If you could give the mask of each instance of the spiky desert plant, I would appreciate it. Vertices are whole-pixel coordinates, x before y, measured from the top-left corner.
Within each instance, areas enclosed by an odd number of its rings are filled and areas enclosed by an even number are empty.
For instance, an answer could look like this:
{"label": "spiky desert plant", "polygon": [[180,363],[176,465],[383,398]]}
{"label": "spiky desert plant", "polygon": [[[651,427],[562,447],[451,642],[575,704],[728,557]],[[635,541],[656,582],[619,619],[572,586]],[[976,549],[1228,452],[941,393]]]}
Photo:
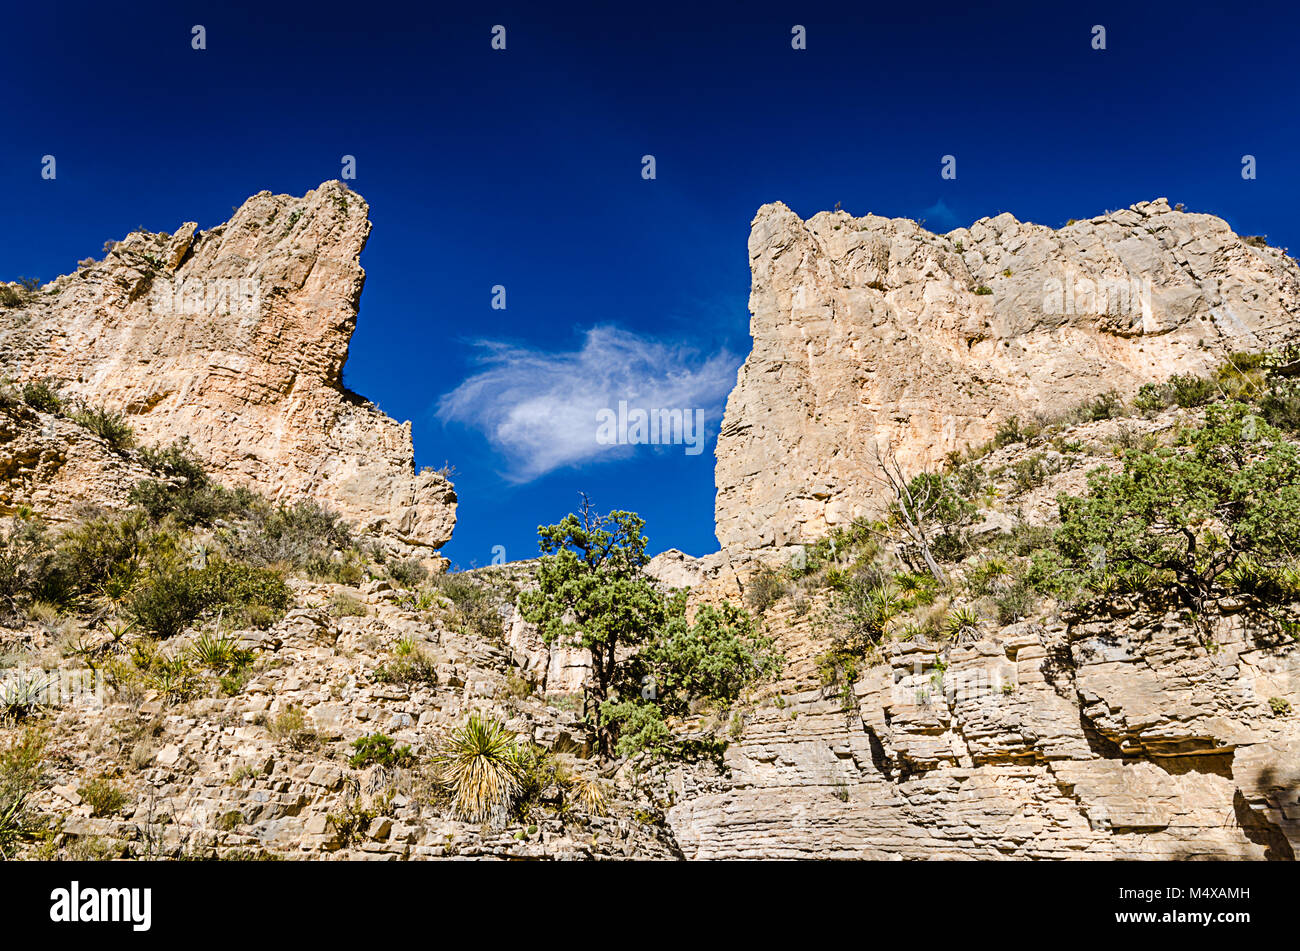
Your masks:
{"label": "spiky desert plant", "polygon": [[252,652],[239,646],[238,639],[230,635],[211,632],[204,632],[189,646],[188,653],[193,662],[199,666],[220,673],[224,673],[239,667],[245,666],[252,661]]}
{"label": "spiky desert plant", "polygon": [[946,634],[959,643],[977,638],[980,632],[980,626],[982,619],[975,609],[968,607],[962,607],[954,610],[949,614],[944,623],[943,629]]}
{"label": "spiky desert plant", "polygon": [[579,776],[572,779],[571,788],[577,802],[584,811],[597,816],[604,815],[607,807],[607,792],[604,784],[598,780]]}
{"label": "spiky desert plant", "polygon": [[48,703],[50,682],[35,675],[27,675],[21,672],[8,679],[0,681],[0,720],[16,722],[39,713]]}
{"label": "spiky desert plant", "polygon": [[463,819],[473,822],[485,821],[507,811],[520,788],[519,756],[515,736],[498,721],[484,718],[476,713],[471,715],[467,723],[452,732],[437,758],[443,781],[452,794],[454,811]]}

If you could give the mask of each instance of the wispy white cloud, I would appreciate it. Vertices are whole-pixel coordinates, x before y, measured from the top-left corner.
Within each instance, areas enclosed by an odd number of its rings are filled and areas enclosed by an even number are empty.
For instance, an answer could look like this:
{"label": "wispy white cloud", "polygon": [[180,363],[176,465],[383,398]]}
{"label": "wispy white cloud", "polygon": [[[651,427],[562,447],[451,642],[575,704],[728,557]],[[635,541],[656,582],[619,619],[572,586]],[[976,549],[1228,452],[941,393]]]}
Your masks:
{"label": "wispy white cloud", "polygon": [[735,383],[739,358],[724,350],[707,356],[684,344],[659,340],[610,326],[597,326],[587,331],[579,350],[553,352],[490,341],[478,341],[480,369],[439,400],[437,413],[444,422],[457,422],[481,431],[508,462],[507,478],[524,483],[561,467],[623,456],[635,448],[598,442],[598,412],[607,409],[616,410],[620,401],[645,409],[704,409],[706,421],[715,432],[724,399]]}

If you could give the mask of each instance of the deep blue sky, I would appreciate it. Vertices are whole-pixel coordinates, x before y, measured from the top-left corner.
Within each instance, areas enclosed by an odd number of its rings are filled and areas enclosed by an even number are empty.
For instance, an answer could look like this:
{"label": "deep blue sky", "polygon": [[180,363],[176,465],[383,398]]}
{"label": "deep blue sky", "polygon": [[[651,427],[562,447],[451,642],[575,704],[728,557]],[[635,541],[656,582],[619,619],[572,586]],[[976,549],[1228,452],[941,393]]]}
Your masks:
{"label": "deep blue sky", "polygon": [[[570,365],[580,376],[609,355],[595,352],[545,373],[550,354],[580,351],[591,327],[613,328],[659,354],[632,373],[664,373],[728,350],[738,361],[748,350],[746,237],[756,207],[780,198],[805,217],[840,202],[850,213],[921,217],[940,232],[1004,210],[1051,226],[1162,195],[1282,245],[1300,246],[1295,13],[1285,4],[1051,4],[705,3],[402,5],[313,3],[11,4],[3,15],[0,276],[53,278],[137,226],[170,231],[185,219],[210,228],[259,189],[298,194],[339,175],[342,154],[358,157],[356,188],[370,203],[375,228],[362,260],[368,276],[345,382],[397,418],[413,420],[418,463],[456,466],[461,518],[446,553],[461,566],[488,563],[497,544],[514,560],[535,554],[535,525],[562,517],[585,488],[601,508],[630,507],[647,517],[652,550],[712,551],[713,455],[647,448],[520,481],[519,465],[473,425],[439,419],[439,399],[478,371],[476,339],[509,343],[514,383]],[[808,27],[808,50],[790,50],[791,24]],[[57,155],[58,180],[40,180],[41,155]],[[939,158],[957,156],[958,180],[940,180]],[[190,50],[190,27],[207,26],[208,50]],[[657,156],[658,180],[640,179],[640,156]],[[1242,154],[1258,157],[1258,180],[1241,180]],[[1091,25],[1106,25],[1108,50],[1090,49]],[[506,285],[508,309],[490,310],[490,287]],[[490,50],[490,28],[507,26],[507,51]]]}

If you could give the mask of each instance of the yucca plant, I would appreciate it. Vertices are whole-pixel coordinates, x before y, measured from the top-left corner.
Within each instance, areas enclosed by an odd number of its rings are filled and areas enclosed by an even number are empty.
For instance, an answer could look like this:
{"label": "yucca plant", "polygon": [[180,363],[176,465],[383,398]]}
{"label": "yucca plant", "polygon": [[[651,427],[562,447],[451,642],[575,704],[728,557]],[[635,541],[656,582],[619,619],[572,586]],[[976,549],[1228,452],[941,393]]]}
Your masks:
{"label": "yucca plant", "polygon": [[575,777],[571,782],[570,787],[578,804],[584,811],[597,816],[604,815],[607,807],[607,792],[605,786],[599,780],[582,777]]}
{"label": "yucca plant", "polygon": [[471,715],[466,724],[453,731],[436,759],[442,775],[442,780],[452,795],[454,811],[463,819],[473,822],[480,822],[504,816],[521,787],[519,753],[515,736],[498,721],[484,718],[476,713]]}
{"label": "yucca plant", "polygon": [[219,673],[225,673],[246,665],[252,661],[252,652],[238,646],[238,641],[230,635],[205,632],[190,645],[188,653],[195,664]]}
{"label": "yucca plant", "polygon": [[0,800],[0,858],[7,859],[13,854],[16,845],[27,832],[27,819],[25,810],[26,790],[18,790]]}
{"label": "yucca plant", "polygon": [[50,684],[48,680],[42,680],[36,676],[20,673],[0,683],[0,720],[18,721],[37,714],[46,706]]}
{"label": "yucca plant", "polygon": [[982,619],[975,609],[968,607],[956,608],[948,614],[943,626],[943,632],[959,643],[976,639],[980,632],[980,626]]}
{"label": "yucca plant", "polygon": [[148,687],[155,690],[170,702],[180,702],[189,698],[196,688],[194,675],[184,656],[156,662],[154,669],[146,676],[145,682]]}

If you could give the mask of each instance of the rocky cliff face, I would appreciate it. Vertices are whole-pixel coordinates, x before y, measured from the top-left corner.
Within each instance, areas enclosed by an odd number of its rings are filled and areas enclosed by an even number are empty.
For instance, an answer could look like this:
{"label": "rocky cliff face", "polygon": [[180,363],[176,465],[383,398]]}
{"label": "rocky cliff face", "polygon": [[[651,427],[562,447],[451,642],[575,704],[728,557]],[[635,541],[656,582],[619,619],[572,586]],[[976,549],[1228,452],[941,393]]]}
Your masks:
{"label": "rocky cliff face", "polygon": [[64,395],[123,412],[142,443],[166,444],[185,437],[220,482],[250,486],[282,502],[309,496],[331,507],[361,530],[384,533],[412,545],[435,549],[451,538],[457,500],[451,484],[439,474],[415,472],[410,423],[398,423],[343,386],[342,375],[365,275],[358,261],[370,229],[366,202],[339,182],[327,182],[301,198],[262,192],[250,198],[227,223],[201,233],[189,222],[170,235],[136,232],[116,244],[102,262],[85,261],[79,270],[28,296],[21,305],[0,311],[0,366],[17,379],[51,378]]}
{"label": "rocky cliff face", "polygon": [[750,303],[753,346],[727,404],[717,448],[716,532],[723,548],[755,549],[819,538],[834,526],[882,509],[876,455],[892,453],[909,473],[940,461],[953,450],[985,442],[1007,418],[1051,414],[1112,389],[1130,398],[1143,383],[1161,381],[1176,373],[1203,372],[1232,351],[1265,349],[1296,336],[1300,305],[1300,269],[1282,251],[1238,238],[1219,217],[1175,211],[1162,199],[1053,230],[1003,214],[941,236],[907,220],[823,212],[804,222],[782,203],[764,205],[753,222],[749,244],[753,281]]}
{"label": "rocky cliff face", "polygon": [[[1300,710],[1300,646],[1230,598],[1195,625],[1184,610],[1124,595],[1075,613],[1045,600],[1018,622],[1000,623],[968,593],[938,609],[971,604],[980,616],[978,634],[960,641],[922,636],[888,641],[877,664],[865,665],[848,689],[823,684],[818,661],[837,630],[825,610],[830,593],[822,589],[789,593],[761,614],[761,623],[786,658],[783,676],[735,714],[723,771],[678,767],[667,776],[674,803],[666,815],[678,846],[687,858],[1061,859],[1066,858],[1200,858],[1293,859],[1300,844]],[[1175,410],[1150,419],[1110,420],[1073,425],[1063,437],[1087,449],[1065,454],[1038,451],[1051,476],[1030,490],[1016,488],[1015,466],[1033,453],[1023,443],[997,450],[982,462],[996,477],[989,516],[1015,512],[1037,526],[1051,521],[1058,492],[1081,493],[1087,471],[1117,463],[1112,447],[1126,438],[1164,438],[1195,421],[1195,413]],[[736,598],[754,576],[754,555],[725,562],[717,555],[680,565],[698,599]],[[974,556],[950,571],[966,574],[982,560]]]}

